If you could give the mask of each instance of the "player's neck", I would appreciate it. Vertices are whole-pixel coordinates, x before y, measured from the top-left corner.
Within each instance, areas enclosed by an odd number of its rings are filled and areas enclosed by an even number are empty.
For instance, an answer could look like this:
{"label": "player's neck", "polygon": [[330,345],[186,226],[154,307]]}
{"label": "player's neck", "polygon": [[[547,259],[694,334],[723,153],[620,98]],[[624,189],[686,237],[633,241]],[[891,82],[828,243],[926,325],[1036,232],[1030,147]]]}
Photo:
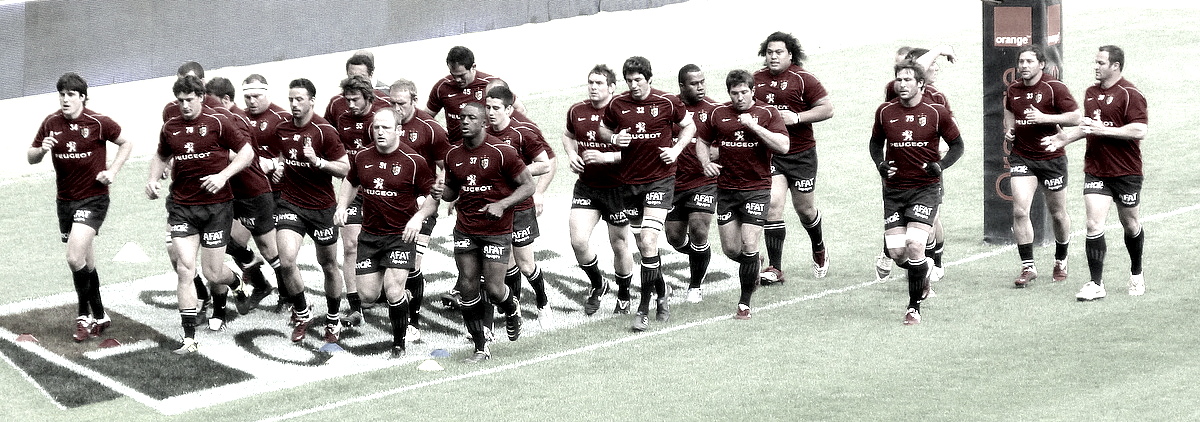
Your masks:
{"label": "player's neck", "polygon": [[1104,80],[1100,81],[1100,86],[1104,89],[1108,89],[1112,87],[1118,83],[1123,77],[1118,73]]}
{"label": "player's neck", "polygon": [[1023,84],[1026,86],[1032,86],[1038,84],[1041,80],[1044,74],[1045,73],[1038,73],[1038,74],[1028,79],[1022,80]]}
{"label": "player's neck", "polygon": [[468,137],[463,139],[463,144],[466,148],[471,149],[475,149],[482,145],[487,135],[481,132],[480,135],[473,137]]}
{"label": "player's neck", "polygon": [[77,109],[77,110],[70,114],[63,112],[62,114],[65,120],[74,120],[80,117],[83,113],[84,109],[81,107]]}
{"label": "player's neck", "polygon": [[309,124],[312,120],[313,115],[311,112],[299,118],[293,117],[293,122],[294,126],[299,127],[303,127]]}

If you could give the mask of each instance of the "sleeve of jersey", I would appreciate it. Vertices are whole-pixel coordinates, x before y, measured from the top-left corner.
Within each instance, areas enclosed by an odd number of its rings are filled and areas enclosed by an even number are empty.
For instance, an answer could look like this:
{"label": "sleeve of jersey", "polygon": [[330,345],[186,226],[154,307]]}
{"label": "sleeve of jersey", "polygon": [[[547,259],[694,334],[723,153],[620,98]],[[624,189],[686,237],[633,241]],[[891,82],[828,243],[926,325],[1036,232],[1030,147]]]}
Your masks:
{"label": "sleeve of jersey", "polygon": [[1054,95],[1057,100],[1056,106],[1060,112],[1066,113],[1067,112],[1072,112],[1078,110],[1078,105],[1065,84],[1061,83],[1057,83],[1052,85],[1054,91]]}
{"label": "sleeve of jersey", "polygon": [[804,84],[804,89],[802,95],[802,97],[807,105],[811,106],[829,95],[823,86],[815,76],[805,73],[802,77]]}
{"label": "sleeve of jersey", "polygon": [[614,129],[614,131],[619,131],[620,129],[617,122],[618,115],[611,101],[605,109],[602,120],[602,125],[606,127]]}
{"label": "sleeve of jersey", "polygon": [[327,160],[337,160],[346,155],[346,151],[340,140],[340,138],[334,130],[330,127],[322,127],[323,140],[321,144],[321,149],[320,154]]}
{"label": "sleeve of jersey", "polygon": [[443,107],[440,96],[438,95],[438,91],[442,83],[439,80],[431,89],[428,98],[426,107],[430,112],[435,114],[440,111]]}
{"label": "sleeve of jersey", "polygon": [[776,133],[787,134],[787,128],[782,118],[777,109],[771,108],[766,108],[769,117],[767,123],[764,127],[768,130]]}
{"label": "sleeve of jersey", "polygon": [[515,180],[518,175],[525,171],[526,166],[514,149],[501,149],[501,152],[510,180]]}
{"label": "sleeve of jersey", "polygon": [[166,128],[164,127],[160,132],[159,141],[156,152],[159,157],[171,157],[171,151],[168,141],[167,143]]}
{"label": "sleeve of jersey", "polygon": [[113,120],[106,116],[100,119],[102,124],[102,139],[110,141],[114,141],[119,138],[122,132],[122,127]]}
{"label": "sleeve of jersey", "polygon": [[565,132],[569,134],[578,138],[578,136],[574,131],[574,127],[573,122],[575,110],[575,106],[568,109],[567,116],[565,123]]}
{"label": "sleeve of jersey", "polygon": [[938,108],[940,122],[939,123],[939,127],[946,128],[940,132],[943,140],[952,140],[960,137],[961,135],[960,131],[950,113],[944,107]]}
{"label": "sleeve of jersey", "polygon": [[356,160],[356,156],[350,156],[349,159],[350,165],[349,170],[345,178],[345,180],[353,186],[361,186],[359,179],[358,172],[358,166]]}
{"label": "sleeve of jersey", "polygon": [[39,127],[30,146],[32,148],[40,148],[42,144],[43,139],[48,136],[48,125],[51,117],[47,117],[42,123]]}
{"label": "sleeve of jersey", "polygon": [[236,152],[241,150],[247,143],[246,134],[240,130],[228,119],[223,116],[216,117],[220,130],[220,135],[218,139],[218,144],[227,149]]}
{"label": "sleeve of jersey", "polygon": [[429,167],[424,158],[417,155],[410,156],[414,162],[414,183],[416,187],[416,192],[417,196],[423,196],[427,195],[431,192],[434,181],[434,177]]}
{"label": "sleeve of jersey", "polygon": [[1139,123],[1148,124],[1148,117],[1147,104],[1146,100],[1139,90],[1135,89],[1127,89],[1129,96],[1126,113],[1127,124],[1134,123]]}

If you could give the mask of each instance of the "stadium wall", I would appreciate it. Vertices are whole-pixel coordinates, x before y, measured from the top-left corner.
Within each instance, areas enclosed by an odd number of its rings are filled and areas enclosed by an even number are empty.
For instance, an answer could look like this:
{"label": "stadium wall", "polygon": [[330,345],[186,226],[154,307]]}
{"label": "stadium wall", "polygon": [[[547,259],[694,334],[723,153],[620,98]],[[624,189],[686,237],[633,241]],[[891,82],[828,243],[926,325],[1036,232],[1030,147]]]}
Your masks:
{"label": "stadium wall", "polygon": [[167,0],[45,0],[0,3],[0,100],[50,92],[60,74],[70,71],[79,72],[94,86],[173,75],[181,61],[195,60],[210,68],[253,64],[488,30],[609,11],[651,8],[687,0],[471,0],[455,2],[436,2],[413,0],[213,0],[205,1]]}

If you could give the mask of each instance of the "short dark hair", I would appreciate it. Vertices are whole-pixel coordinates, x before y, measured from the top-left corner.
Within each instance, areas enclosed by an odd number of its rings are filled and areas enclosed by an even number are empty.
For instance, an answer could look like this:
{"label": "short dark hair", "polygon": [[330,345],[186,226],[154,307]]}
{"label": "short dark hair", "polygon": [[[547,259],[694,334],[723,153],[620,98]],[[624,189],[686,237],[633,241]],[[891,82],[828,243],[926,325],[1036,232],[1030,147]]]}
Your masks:
{"label": "short dark hair", "polygon": [[235,96],[235,90],[233,85],[229,79],[221,77],[216,77],[206,83],[205,88],[208,94],[210,94],[220,99],[226,96],[232,100]]}
{"label": "short dark hair", "polygon": [[202,97],[206,92],[203,81],[198,76],[190,75],[184,75],[177,79],[173,86],[173,93],[177,96],[180,94],[192,93]]}
{"label": "short dark hair", "polygon": [[509,87],[502,85],[491,88],[487,93],[487,98],[493,98],[500,99],[505,107],[511,107],[515,101],[515,96],[509,88]]}
{"label": "short dark hair", "polygon": [[1099,51],[1108,52],[1109,62],[1110,64],[1115,63],[1120,63],[1119,69],[1123,72],[1124,68],[1125,62],[1123,50],[1121,48],[1114,45],[1105,45],[1100,47],[1099,46]]}
{"label": "short dark hair", "polygon": [[263,75],[255,73],[248,76],[243,80],[242,84],[247,84],[255,82],[259,82],[265,85],[268,85],[267,79]]}
{"label": "short dark hair", "polygon": [[591,70],[588,74],[596,74],[604,76],[609,86],[616,84],[616,75],[607,65],[603,64],[596,64]]}
{"label": "short dark hair", "polygon": [[1018,54],[1019,59],[1020,55],[1026,52],[1033,52],[1037,61],[1044,63],[1046,62],[1046,56],[1044,50],[1039,46],[1035,44],[1028,44],[1019,49]]}
{"label": "short dark hair", "polygon": [[910,69],[914,72],[914,79],[919,82],[925,82],[925,72],[924,68],[913,60],[908,59],[894,65],[894,74],[898,74],[901,70]]}
{"label": "short dark hair", "polygon": [[371,83],[367,78],[360,75],[355,75],[341,80],[340,87],[343,94],[356,92],[361,94],[364,99],[369,103],[373,102],[375,98],[374,89]]}
{"label": "short dark hair", "polygon": [[701,69],[695,64],[687,64],[679,69],[677,77],[678,82],[682,84],[687,74],[695,72],[701,72]]}
{"label": "short dark hair", "polygon": [[644,76],[648,81],[653,77],[651,63],[647,58],[640,56],[632,56],[623,63],[622,70],[622,76],[623,76],[633,73],[638,73]]}
{"label": "short dark hair", "polygon": [[799,42],[795,37],[788,33],[778,31],[768,36],[766,40],[761,43],[758,55],[765,57],[767,53],[767,47],[770,42],[783,42],[788,51],[792,56],[792,64],[797,65],[802,65],[803,60],[807,58]]}
{"label": "short dark hair", "polygon": [[369,76],[373,76],[375,68],[374,59],[372,56],[362,53],[356,53],[347,60],[345,68],[348,69],[353,65],[361,65],[366,66]]}
{"label": "short dark hair", "polygon": [[726,79],[726,90],[728,91],[740,84],[744,84],[753,90],[754,86],[754,79],[752,74],[746,70],[736,69],[729,72]]}
{"label": "short dark hair", "polygon": [[56,84],[56,92],[73,91],[77,92],[83,96],[87,96],[88,84],[84,78],[74,72],[69,72],[61,75]]}
{"label": "short dark hair", "polygon": [[455,46],[450,49],[446,58],[446,64],[449,66],[456,65],[460,65],[467,69],[472,68],[475,64],[475,58],[473,52],[468,48],[464,46]]}
{"label": "short dark hair", "polygon": [[183,76],[189,73],[192,73],[200,79],[204,79],[205,75],[203,66],[197,62],[193,61],[188,61],[179,66],[177,70],[177,76]]}
{"label": "short dark hair", "polygon": [[314,98],[316,94],[316,89],[314,84],[309,80],[305,78],[297,78],[299,79],[292,80],[289,84],[289,90],[295,88],[303,88],[307,90],[310,98]]}

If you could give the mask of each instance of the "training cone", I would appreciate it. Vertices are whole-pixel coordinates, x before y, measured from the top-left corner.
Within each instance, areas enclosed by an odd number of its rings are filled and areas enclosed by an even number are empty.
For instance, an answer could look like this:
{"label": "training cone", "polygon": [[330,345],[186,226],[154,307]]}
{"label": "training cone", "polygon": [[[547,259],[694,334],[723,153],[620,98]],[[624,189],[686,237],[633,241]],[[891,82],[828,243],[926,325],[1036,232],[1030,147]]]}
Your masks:
{"label": "training cone", "polygon": [[17,342],[31,342],[38,343],[39,341],[32,334],[28,333],[23,333],[18,335],[16,339]]}
{"label": "training cone", "polygon": [[109,338],[102,341],[99,345],[100,348],[109,348],[121,346],[121,343],[115,339]]}
{"label": "training cone", "polygon": [[336,343],[326,343],[326,344],[319,349],[319,350],[323,352],[330,353],[344,352],[345,350]]}
{"label": "training cone", "polygon": [[116,254],[113,259],[114,262],[141,263],[149,262],[150,260],[148,256],[140,246],[133,242],[126,242]]}
{"label": "training cone", "polygon": [[436,349],[432,351],[431,356],[435,358],[445,358],[450,356],[449,352],[445,349]]}
{"label": "training cone", "polygon": [[437,361],[430,359],[421,363],[418,367],[419,370],[426,371],[441,371],[444,369]]}

